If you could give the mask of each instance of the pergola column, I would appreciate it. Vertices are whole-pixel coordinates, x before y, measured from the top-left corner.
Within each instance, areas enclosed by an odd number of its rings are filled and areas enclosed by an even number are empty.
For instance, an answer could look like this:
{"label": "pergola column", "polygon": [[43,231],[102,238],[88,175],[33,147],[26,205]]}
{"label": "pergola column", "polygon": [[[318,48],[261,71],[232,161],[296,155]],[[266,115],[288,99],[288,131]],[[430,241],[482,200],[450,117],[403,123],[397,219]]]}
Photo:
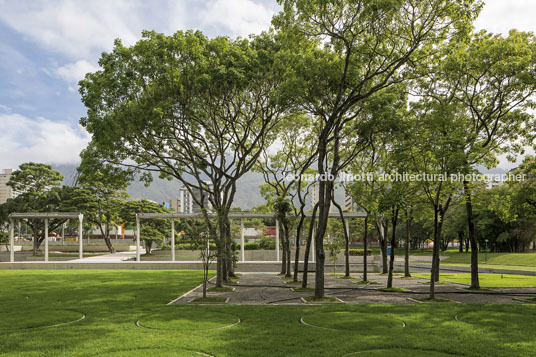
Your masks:
{"label": "pergola column", "polygon": [[276,217],[276,240],[275,245],[276,257],[276,261],[280,261],[279,240],[280,236],[279,238],[280,233],[279,230],[280,230],[279,225],[279,221]]}
{"label": "pergola column", "polygon": [[78,237],[79,245],[79,259],[82,259],[83,257],[83,216],[81,213],[78,217],[79,221]]}
{"label": "pergola column", "polygon": [[48,262],[49,258],[49,254],[48,239],[48,218],[46,218],[44,219],[45,227],[44,237],[45,241],[45,262]]}
{"label": "pergola column", "polygon": [[240,236],[241,242],[241,261],[243,262],[245,261],[245,257],[244,236],[244,229],[243,218],[241,218],[240,221],[240,228],[241,232]]}
{"label": "pergola column", "polygon": [[14,263],[14,220],[10,218],[9,223],[9,230],[10,248],[10,262]]}
{"label": "pergola column", "polygon": [[175,231],[174,222],[174,218],[171,218],[171,255],[172,261],[174,261],[176,260],[175,251]]}
{"label": "pergola column", "polygon": [[140,262],[140,220],[138,216],[138,214],[136,214],[136,261],[139,262]]}

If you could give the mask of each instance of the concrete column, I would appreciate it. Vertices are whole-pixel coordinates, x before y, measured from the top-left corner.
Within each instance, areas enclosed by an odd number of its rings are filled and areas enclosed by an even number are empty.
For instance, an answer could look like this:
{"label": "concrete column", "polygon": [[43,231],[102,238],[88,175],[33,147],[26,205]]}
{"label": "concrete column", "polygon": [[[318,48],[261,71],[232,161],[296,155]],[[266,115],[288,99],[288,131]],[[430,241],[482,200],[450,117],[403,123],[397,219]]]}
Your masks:
{"label": "concrete column", "polygon": [[136,213],[136,261],[139,262],[141,261],[140,256],[140,221],[138,216]]}
{"label": "concrete column", "polygon": [[172,261],[174,261],[176,260],[175,251],[175,231],[174,222],[174,218],[171,218],[171,255]]}
{"label": "concrete column", "polygon": [[245,245],[244,233],[244,229],[243,218],[240,219],[240,223],[241,237],[240,235],[241,243],[241,261],[244,262],[245,260],[245,250],[244,243]]}
{"label": "concrete column", "polygon": [[44,219],[45,227],[44,237],[45,241],[45,262],[48,262],[49,258],[49,254],[48,239],[48,218],[46,218]]}
{"label": "concrete column", "polygon": [[61,237],[62,245],[64,245],[65,237],[65,223],[63,223],[62,226],[61,233]]}
{"label": "concrete column", "polygon": [[78,218],[79,220],[78,238],[79,246],[79,259],[82,259],[83,257],[83,216],[81,213]]}
{"label": "concrete column", "polygon": [[279,244],[280,232],[279,221],[276,217],[276,240],[275,245],[276,257],[276,261],[280,261],[280,255]]}
{"label": "concrete column", "polygon": [[9,230],[10,248],[10,262],[14,262],[14,222],[12,218],[10,218],[9,221]]}

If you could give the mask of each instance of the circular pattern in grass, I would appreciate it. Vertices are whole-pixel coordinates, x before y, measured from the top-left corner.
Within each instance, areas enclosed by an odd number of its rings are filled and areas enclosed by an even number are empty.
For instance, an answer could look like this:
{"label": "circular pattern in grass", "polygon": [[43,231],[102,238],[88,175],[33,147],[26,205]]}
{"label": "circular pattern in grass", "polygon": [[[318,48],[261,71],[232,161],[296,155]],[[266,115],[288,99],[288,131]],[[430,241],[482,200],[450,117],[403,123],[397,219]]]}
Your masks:
{"label": "circular pattern in grass", "polygon": [[468,311],[455,316],[456,321],[484,327],[491,327],[507,330],[536,330],[536,319],[527,318],[535,312],[527,310],[527,314],[509,311],[508,312],[498,311],[487,311],[483,313],[479,311],[472,312]]}
{"label": "circular pattern in grass", "polygon": [[138,349],[128,349],[115,351],[105,352],[106,353],[99,352],[99,356],[119,357],[142,356],[163,356],[184,357],[199,356],[212,357],[212,355],[203,352],[191,350],[180,348],[140,348]]}
{"label": "circular pattern in grass", "polygon": [[350,331],[358,332],[362,334],[372,335],[375,334],[381,334],[388,329],[402,329],[405,325],[404,321],[397,318],[391,315],[383,314],[364,313],[348,311],[338,311],[334,312],[324,312],[303,316],[300,321],[303,324],[310,327],[335,330]]}
{"label": "circular pattern in grass", "polygon": [[76,311],[68,310],[29,309],[22,308],[17,310],[6,312],[0,312],[0,331],[12,331],[43,328],[54,327],[77,322],[85,318],[85,314]]}
{"label": "circular pattern in grass", "polygon": [[213,330],[229,328],[236,326],[241,322],[240,318],[229,314],[209,311],[189,310],[182,309],[177,311],[165,311],[157,312],[144,316],[135,323],[139,327],[150,329],[167,330],[180,331],[185,332],[194,331]]}
{"label": "circular pattern in grass", "polygon": [[448,357],[454,355],[430,350],[410,349],[404,348],[402,349],[379,349],[363,351],[356,352],[344,355],[345,356],[361,356],[374,357],[378,356],[387,357],[397,357],[407,355],[405,356],[420,357]]}

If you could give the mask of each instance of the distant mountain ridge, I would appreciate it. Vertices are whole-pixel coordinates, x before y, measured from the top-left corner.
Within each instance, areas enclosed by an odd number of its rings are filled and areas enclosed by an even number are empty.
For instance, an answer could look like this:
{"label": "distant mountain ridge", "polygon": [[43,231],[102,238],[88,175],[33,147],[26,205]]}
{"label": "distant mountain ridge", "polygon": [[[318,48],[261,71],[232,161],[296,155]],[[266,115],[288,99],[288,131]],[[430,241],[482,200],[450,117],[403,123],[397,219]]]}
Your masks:
{"label": "distant mountain ridge", "polygon": [[[153,182],[147,187],[141,181],[135,181],[130,184],[127,191],[132,199],[140,199],[144,198],[161,203],[166,202],[173,198],[178,196],[178,190],[182,185],[177,179],[172,181],[160,179],[156,173],[153,173]],[[266,202],[261,196],[259,186],[264,183],[263,176],[259,173],[253,172],[249,172],[242,177],[238,182],[236,195],[233,203],[233,207],[238,207],[247,210]],[[57,170],[64,176],[64,180],[63,184],[71,186],[76,182],[76,171],[77,165],[73,164],[69,165],[53,165],[53,168]],[[484,167],[478,167],[479,171],[484,174],[502,174],[507,173],[507,170],[500,168],[493,168],[488,170]],[[342,189],[338,189],[335,194],[336,202],[344,203],[344,193]],[[307,208],[310,209],[310,197],[307,198]]]}
{"label": "distant mountain ridge", "polygon": [[[153,173],[153,181],[147,188],[143,182],[135,181],[130,184],[127,191],[132,199],[140,199],[144,198],[161,203],[166,202],[173,198],[178,196],[178,191],[182,184],[177,180],[168,181],[158,178],[158,174]],[[233,207],[239,207],[243,209],[250,209],[265,202],[260,193],[259,186],[264,182],[261,174],[254,172],[249,172],[240,179],[237,184],[237,190],[233,204]],[[73,186],[76,180],[76,171],[77,165],[73,164],[69,165],[53,165],[53,168],[61,173],[64,177],[64,185]]]}

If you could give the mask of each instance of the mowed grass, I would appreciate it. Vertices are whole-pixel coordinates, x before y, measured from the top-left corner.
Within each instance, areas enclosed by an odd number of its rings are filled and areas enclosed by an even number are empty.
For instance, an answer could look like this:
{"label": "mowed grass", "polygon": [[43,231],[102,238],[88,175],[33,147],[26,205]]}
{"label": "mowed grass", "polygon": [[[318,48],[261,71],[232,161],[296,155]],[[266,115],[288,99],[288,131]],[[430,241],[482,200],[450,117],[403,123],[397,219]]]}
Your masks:
{"label": "mowed grass", "polygon": [[[201,283],[202,271],[78,270],[13,270],[0,272],[0,332],[2,336],[0,354],[10,356],[193,356],[198,352],[218,356],[339,356],[360,352],[358,356],[531,356],[536,349],[536,309],[534,305],[363,305],[295,306],[165,305],[170,300]],[[86,314],[86,319],[70,323],[80,318]],[[54,323],[56,327],[44,327]]]}
{"label": "mowed grass", "polygon": [[[480,273],[479,276],[480,287],[536,287],[536,276],[505,274],[496,274]],[[440,282],[451,282],[471,285],[471,273],[440,273]],[[412,276],[424,278],[430,279],[430,273],[412,273]]]}

